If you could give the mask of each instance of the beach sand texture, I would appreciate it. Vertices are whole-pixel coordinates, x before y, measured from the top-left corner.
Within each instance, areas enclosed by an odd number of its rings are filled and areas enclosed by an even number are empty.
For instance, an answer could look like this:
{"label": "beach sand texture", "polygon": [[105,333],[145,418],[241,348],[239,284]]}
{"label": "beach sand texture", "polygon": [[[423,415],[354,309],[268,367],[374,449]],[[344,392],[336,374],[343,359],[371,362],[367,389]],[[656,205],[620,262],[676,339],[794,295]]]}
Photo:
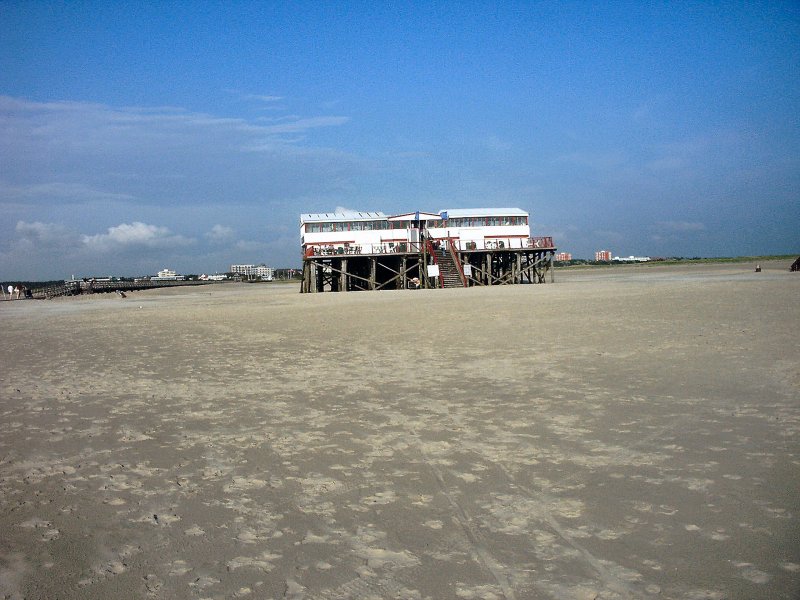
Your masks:
{"label": "beach sand texture", "polygon": [[55,300],[0,302],[2,349],[0,417],[0,598],[118,598],[497,599],[796,598],[800,590],[800,276],[778,261],[754,274],[752,265],[644,266],[558,271],[556,284],[461,289],[300,295],[298,285],[218,285]]}

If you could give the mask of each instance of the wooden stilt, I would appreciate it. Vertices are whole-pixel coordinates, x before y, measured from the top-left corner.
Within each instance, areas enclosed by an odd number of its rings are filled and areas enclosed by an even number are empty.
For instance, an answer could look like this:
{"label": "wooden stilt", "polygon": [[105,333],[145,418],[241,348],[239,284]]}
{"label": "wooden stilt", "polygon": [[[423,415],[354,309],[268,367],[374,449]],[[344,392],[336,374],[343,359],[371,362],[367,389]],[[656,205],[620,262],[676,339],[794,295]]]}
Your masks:
{"label": "wooden stilt", "polygon": [[[364,255],[350,254],[343,256],[309,256],[304,259],[300,289],[301,293],[314,293],[326,291],[346,291],[392,289],[407,289],[411,277],[418,275],[422,288],[436,288],[440,286],[427,274],[428,252],[424,245],[419,247],[419,252]],[[500,285],[554,282],[554,250],[550,248],[504,248],[495,250],[453,251],[453,259],[462,265],[471,265],[471,276],[465,277],[467,286],[482,285]]]}

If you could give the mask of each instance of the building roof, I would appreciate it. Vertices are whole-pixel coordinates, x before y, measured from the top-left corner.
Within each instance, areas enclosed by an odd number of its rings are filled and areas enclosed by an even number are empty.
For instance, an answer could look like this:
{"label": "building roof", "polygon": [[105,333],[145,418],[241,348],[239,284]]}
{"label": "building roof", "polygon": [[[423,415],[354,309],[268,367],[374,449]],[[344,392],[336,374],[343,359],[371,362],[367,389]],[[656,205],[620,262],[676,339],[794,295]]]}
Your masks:
{"label": "building roof", "polygon": [[505,216],[528,216],[527,212],[517,208],[469,208],[467,209],[448,209],[436,213],[420,212],[406,213],[389,217],[383,212],[346,211],[323,213],[305,213],[300,215],[300,224],[311,222],[335,222],[381,220],[385,219],[392,220],[399,220],[414,219],[418,213],[423,220],[434,220],[440,218],[446,214],[447,218]]}
{"label": "building roof", "polygon": [[387,219],[390,221],[413,220],[438,220],[442,218],[440,214],[417,211],[416,212],[406,213],[391,216]]}
{"label": "building roof", "polygon": [[446,209],[440,212],[440,214],[447,213],[447,218],[476,217],[499,216],[528,216],[528,213],[518,208],[469,208],[467,209]]}
{"label": "building roof", "polygon": [[382,212],[341,211],[343,212],[317,213],[309,213],[301,214],[300,219],[301,223],[314,222],[334,222],[368,220],[377,220],[386,219],[386,215]]}

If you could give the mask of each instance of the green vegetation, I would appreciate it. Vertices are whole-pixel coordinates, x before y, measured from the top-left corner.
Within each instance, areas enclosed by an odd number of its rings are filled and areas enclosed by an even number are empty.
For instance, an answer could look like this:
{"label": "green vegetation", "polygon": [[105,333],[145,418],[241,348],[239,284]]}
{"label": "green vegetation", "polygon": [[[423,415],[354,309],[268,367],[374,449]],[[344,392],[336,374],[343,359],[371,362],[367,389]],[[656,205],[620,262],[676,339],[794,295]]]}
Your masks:
{"label": "green vegetation", "polygon": [[694,257],[690,258],[684,257],[651,258],[651,260],[646,262],[604,261],[596,261],[592,260],[576,259],[569,261],[555,261],[554,266],[558,268],[580,267],[587,266],[602,266],[611,267],[623,265],[637,264],[642,266],[653,265],[705,264],[724,263],[741,263],[764,262],[778,260],[786,260],[791,264],[798,256],[793,254],[791,255],[771,255],[749,256],[727,257],[711,257],[707,258],[699,257]]}

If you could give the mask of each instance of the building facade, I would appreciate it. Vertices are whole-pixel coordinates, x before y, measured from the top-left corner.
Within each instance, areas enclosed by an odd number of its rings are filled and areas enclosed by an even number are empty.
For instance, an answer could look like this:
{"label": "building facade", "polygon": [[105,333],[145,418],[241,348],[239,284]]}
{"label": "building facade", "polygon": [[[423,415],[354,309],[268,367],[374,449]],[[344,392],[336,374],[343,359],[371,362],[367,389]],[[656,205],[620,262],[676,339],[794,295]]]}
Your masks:
{"label": "building facade", "polygon": [[381,212],[349,212],[302,214],[300,226],[301,244],[304,256],[312,255],[319,251],[326,252],[371,254],[398,252],[398,248],[418,246],[425,236],[440,243],[455,243],[458,249],[470,249],[479,250],[501,248],[523,248],[531,241],[528,213],[517,208],[496,209],[450,209],[436,213],[418,212],[389,216]]}
{"label": "building facade", "polygon": [[528,213],[518,208],[445,209],[436,213],[420,211],[389,216],[381,212],[356,212],[309,213],[300,215],[300,240],[304,265],[301,292],[393,289],[412,287],[453,287],[530,282],[544,283],[544,272],[550,269],[555,248],[551,237],[531,237]]}
{"label": "building facade", "polygon": [[652,259],[649,257],[639,257],[631,255],[627,257],[622,257],[616,256],[612,258],[612,261],[617,262],[648,262]]}
{"label": "building facade", "polygon": [[156,281],[177,281],[184,280],[186,276],[179,275],[174,271],[166,268],[158,272],[157,276],[154,276],[149,279]]}
{"label": "building facade", "polygon": [[610,250],[600,250],[595,252],[595,261],[602,262],[610,262],[612,259],[612,254]]}
{"label": "building facade", "polygon": [[243,264],[239,265],[231,265],[230,272],[236,275],[240,275],[247,278],[258,278],[264,281],[272,281],[274,277],[274,268],[262,264],[258,265],[248,264]]}

